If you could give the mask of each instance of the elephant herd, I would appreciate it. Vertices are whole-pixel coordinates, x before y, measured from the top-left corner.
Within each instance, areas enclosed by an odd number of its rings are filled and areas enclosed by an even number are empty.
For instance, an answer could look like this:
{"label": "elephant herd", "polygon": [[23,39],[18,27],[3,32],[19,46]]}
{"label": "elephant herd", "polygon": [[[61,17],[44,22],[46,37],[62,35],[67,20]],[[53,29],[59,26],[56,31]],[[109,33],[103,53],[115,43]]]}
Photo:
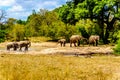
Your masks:
{"label": "elephant herd", "polygon": [[[83,46],[85,42],[86,43],[90,45],[92,44],[93,46],[97,46],[100,38],[98,35],[91,35],[89,38],[89,39],[82,37],[84,36],[76,35],[72,35],[70,38],[70,46],[71,48],[73,43],[75,47],[79,46],[81,41],[83,42]],[[31,42],[28,40],[24,41],[14,42],[11,42],[6,45],[6,49],[9,50],[10,50],[12,47],[15,52],[18,48],[20,52],[21,51],[22,51],[23,46],[24,47],[24,51],[28,51],[28,49],[31,45]],[[59,42],[57,43],[60,43],[61,47],[64,46],[65,48],[66,40],[67,39],[61,39],[57,41]]]}
{"label": "elephant herd", "polygon": [[31,46],[31,42],[29,41],[21,41],[17,42],[11,42],[6,45],[7,50],[10,50],[12,47],[15,52],[19,47],[19,50],[22,51],[23,46],[24,48],[24,50],[27,51],[29,49],[27,48]]}
{"label": "elephant herd", "polygon": [[[75,47],[80,45],[81,40],[82,41],[84,46],[85,43],[89,44],[89,47],[92,43],[93,46],[97,46],[100,38],[98,35],[91,35],[89,38],[89,39],[82,37],[84,36],[76,35],[72,35],[70,38],[70,46],[71,48],[73,43]],[[58,43],[62,44],[60,45],[62,46],[60,47],[65,46],[66,42],[66,39],[62,39],[58,40]],[[77,42],[77,46],[76,44]]]}

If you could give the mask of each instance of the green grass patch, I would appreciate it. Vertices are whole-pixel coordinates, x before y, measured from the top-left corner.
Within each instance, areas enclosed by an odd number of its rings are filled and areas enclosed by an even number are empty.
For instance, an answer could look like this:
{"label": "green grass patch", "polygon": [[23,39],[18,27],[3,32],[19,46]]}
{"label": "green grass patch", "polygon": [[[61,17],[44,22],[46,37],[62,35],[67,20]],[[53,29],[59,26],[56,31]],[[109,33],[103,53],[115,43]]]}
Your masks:
{"label": "green grass patch", "polygon": [[[10,54],[12,55],[5,54],[1,54],[0,57],[0,80],[112,80],[112,76],[113,77],[116,70],[119,70],[120,64],[120,59],[112,56],[99,56],[91,58],[77,57],[71,56],[53,55],[32,55],[22,54],[16,55]],[[113,80],[115,80],[114,78]]]}

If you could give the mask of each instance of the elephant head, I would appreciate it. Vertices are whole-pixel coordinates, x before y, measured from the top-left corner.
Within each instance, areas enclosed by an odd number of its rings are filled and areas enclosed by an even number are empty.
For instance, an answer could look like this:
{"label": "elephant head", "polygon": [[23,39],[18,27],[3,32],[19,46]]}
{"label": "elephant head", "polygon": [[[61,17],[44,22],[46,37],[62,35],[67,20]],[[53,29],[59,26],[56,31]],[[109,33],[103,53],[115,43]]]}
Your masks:
{"label": "elephant head", "polygon": [[58,40],[58,44],[59,42],[61,44],[61,48],[63,45],[65,48],[66,40],[67,39],[62,39]]}
{"label": "elephant head", "polygon": [[23,50],[27,51],[29,49],[27,48],[31,46],[31,42],[27,40],[28,41],[20,41],[19,44],[20,49],[19,50],[21,51],[23,46],[24,47],[26,48]]}
{"label": "elephant head", "polygon": [[74,43],[75,48],[76,46],[76,42],[78,46],[80,45],[80,41],[84,38],[82,36],[78,35],[72,35],[70,38],[70,47],[72,47],[72,43]]}
{"label": "elephant head", "polygon": [[18,50],[16,49],[20,47],[19,46],[17,42],[11,42],[9,43],[8,43],[6,47],[7,47],[7,50],[10,50],[12,47],[14,51]]}
{"label": "elephant head", "polygon": [[94,45],[97,46],[100,38],[98,35],[91,35],[89,38],[89,45],[92,44],[93,44],[93,47]]}

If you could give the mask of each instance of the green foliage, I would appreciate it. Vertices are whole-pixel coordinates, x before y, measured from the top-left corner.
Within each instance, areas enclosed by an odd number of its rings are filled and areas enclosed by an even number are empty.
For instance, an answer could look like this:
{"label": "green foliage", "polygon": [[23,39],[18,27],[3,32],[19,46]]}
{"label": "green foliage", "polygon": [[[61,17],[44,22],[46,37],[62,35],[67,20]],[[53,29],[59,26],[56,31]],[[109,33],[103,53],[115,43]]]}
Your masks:
{"label": "green foliage", "polygon": [[119,39],[117,44],[114,50],[115,54],[120,54],[120,39]]}
{"label": "green foliage", "polygon": [[75,14],[74,9],[74,5],[70,3],[65,5],[64,4],[61,8],[60,6],[59,12],[59,16],[62,21],[67,24],[70,24],[75,25],[75,24],[77,21],[77,19],[75,19],[75,15],[74,12]]}
{"label": "green foliage", "polygon": [[[116,21],[119,16],[117,15],[120,15],[119,13],[120,9],[119,10],[118,4],[116,0],[83,0],[79,1],[75,0],[71,0],[69,1],[64,5],[60,8],[60,12],[59,15],[61,16],[59,16],[61,20],[65,23],[71,24],[73,21],[74,26],[80,19],[91,19],[91,20],[96,22],[97,23],[93,25],[95,29],[95,30],[93,28],[92,30],[94,30],[94,31],[90,32],[91,30],[90,28],[90,31],[88,31],[93,34],[97,33],[97,34],[99,33],[101,38],[106,45],[108,42],[109,36],[110,38],[110,33],[115,29],[114,25]],[[83,27],[80,28],[83,29]],[[100,32],[97,32],[98,30]],[[97,29],[97,31],[96,30]]]}
{"label": "green foliage", "polygon": [[[32,15],[29,16],[28,18],[26,26],[25,26],[26,27],[26,34],[27,36],[39,36],[39,33],[41,33],[39,31],[40,30],[40,26],[42,22],[41,21],[43,20],[41,19],[40,15],[36,14],[33,13]],[[27,29],[29,29],[27,30]],[[30,32],[31,32],[31,33]],[[29,34],[30,33],[30,34]]]}
{"label": "green foliage", "polygon": [[11,32],[10,35],[12,36],[12,40],[18,41],[23,40],[25,36],[25,32],[24,25],[16,24],[15,23],[14,28]]}
{"label": "green foliage", "polygon": [[[103,1],[97,0],[68,0],[66,4],[52,11],[49,11],[45,9],[40,9],[40,11],[36,12],[34,9],[31,15],[29,15],[27,21],[17,20],[13,18],[10,18],[8,19],[6,24],[3,25],[7,27],[2,31],[4,34],[4,30],[7,31],[7,34],[3,35],[7,38],[6,39],[19,40],[23,40],[25,36],[26,38],[31,37],[37,37],[42,36],[49,37],[53,39],[58,39],[62,37],[67,39],[67,41],[69,41],[69,37],[74,34],[80,34],[87,38],[91,35],[93,34],[97,34],[100,35],[100,39],[101,39],[107,42],[109,39],[111,43],[112,42],[116,42],[116,36],[119,28],[119,24],[118,20],[116,23],[116,17],[119,17],[120,13],[119,14],[120,9],[118,7],[118,13],[114,8],[114,6],[117,5],[116,1],[114,0],[101,0]],[[2,38],[4,39],[6,38]]]}
{"label": "green foliage", "polygon": [[97,35],[101,34],[99,33],[100,31],[99,26],[91,21],[90,19],[85,19],[87,20],[80,20],[80,21],[76,23],[77,31],[78,32],[83,36],[86,38],[89,38],[90,34],[91,35],[99,34]]}
{"label": "green foliage", "polygon": [[5,41],[7,32],[6,28],[8,27],[4,26],[6,25],[0,24],[0,42],[4,42]]}
{"label": "green foliage", "polygon": [[7,33],[6,30],[0,30],[0,42],[4,42],[6,38],[5,38]]}
{"label": "green foliage", "polygon": [[117,36],[119,39],[118,38],[117,43],[114,49],[115,54],[120,54],[120,30]]}
{"label": "green foliage", "polygon": [[21,20],[17,20],[16,23],[24,25],[26,24],[26,21]]}

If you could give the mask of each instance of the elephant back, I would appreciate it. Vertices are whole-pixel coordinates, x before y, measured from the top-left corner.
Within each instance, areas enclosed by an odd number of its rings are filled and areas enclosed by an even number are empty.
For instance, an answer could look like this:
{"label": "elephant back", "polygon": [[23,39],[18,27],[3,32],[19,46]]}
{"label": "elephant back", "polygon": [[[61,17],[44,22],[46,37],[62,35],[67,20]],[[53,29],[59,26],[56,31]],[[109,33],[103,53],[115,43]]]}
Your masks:
{"label": "elephant back", "polygon": [[14,50],[18,50],[17,49],[19,46],[17,42],[11,42],[6,45],[8,51],[9,50],[11,49],[9,48],[13,48]]}
{"label": "elephant back", "polygon": [[10,42],[6,44],[7,47],[11,47],[12,49],[13,45],[14,47],[13,42]]}
{"label": "elephant back", "polygon": [[70,37],[70,41],[74,41],[72,42],[76,41],[81,40],[83,37],[79,35],[73,35]]}
{"label": "elephant back", "polygon": [[31,42],[29,41],[20,41],[19,44],[19,46],[23,47],[27,45],[29,45],[29,48],[31,46]]}
{"label": "elephant back", "polygon": [[66,42],[66,39],[62,39],[58,40],[59,43],[64,42]]}

